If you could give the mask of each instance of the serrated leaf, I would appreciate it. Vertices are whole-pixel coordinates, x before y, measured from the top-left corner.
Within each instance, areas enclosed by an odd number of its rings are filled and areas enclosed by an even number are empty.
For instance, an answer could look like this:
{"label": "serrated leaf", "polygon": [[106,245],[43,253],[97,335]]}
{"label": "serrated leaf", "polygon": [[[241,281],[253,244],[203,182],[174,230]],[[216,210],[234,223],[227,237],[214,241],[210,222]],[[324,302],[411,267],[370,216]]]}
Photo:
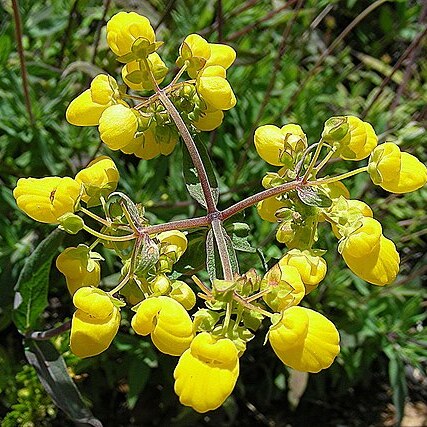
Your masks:
{"label": "serrated leaf", "polygon": [[313,187],[309,187],[303,186],[305,187],[297,187],[297,193],[299,198],[301,202],[308,206],[326,208],[332,206],[332,201],[321,189]]}
{"label": "serrated leaf", "polygon": [[[183,156],[183,174],[187,189],[190,195],[199,203],[206,208],[206,203],[203,191],[198,176],[197,171],[192,162],[192,160],[187,149],[183,144],[182,152]],[[218,185],[211,161],[205,146],[201,141],[198,141],[197,147],[208,177],[209,184],[212,192],[215,203],[218,201],[219,193]]]}
{"label": "serrated leaf", "polygon": [[83,401],[80,393],[67,372],[67,367],[63,358],[49,341],[44,341],[24,340],[25,354],[28,361],[36,370],[38,376],[43,386],[52,399],[55,404],[70,417],[73,422],[83,426],[102,427],[102,423],[96,418],[92,414]]}
{"label": "serrated leaf", "polygon": [[64,233],[58,229],[56,229],[40,243],[33,253],[28,257],[20,274],[15,289],[15,294],[13,316],[13,321],[20,332],[25,332],[32,328],[39,316],[44,310],[48,304],[47,295],[48,295],[49,277],[50,269],[52,260],[63,240]]}

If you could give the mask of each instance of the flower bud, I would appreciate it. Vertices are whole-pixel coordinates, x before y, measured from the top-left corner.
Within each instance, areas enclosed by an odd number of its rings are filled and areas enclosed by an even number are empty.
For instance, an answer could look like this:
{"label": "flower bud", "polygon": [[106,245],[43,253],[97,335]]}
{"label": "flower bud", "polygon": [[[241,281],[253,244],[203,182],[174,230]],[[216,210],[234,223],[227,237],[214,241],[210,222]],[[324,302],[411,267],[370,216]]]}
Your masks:
{"label": "flower bud", "polygon": [[124,147],[133,141],[138,127],[138,123],[137,118],[132,109],[127,106],[121,104],[117,104],[109,107],[103,112],[99,121],[99,131],[101,140],[112,150],[117,150]]}
{"label": "flower bud", "polygon": [[84,220],[79,216],[69,212],[58,218],[58,220],[61,229],[70,234],[76,234],[84,228]]}
{"label": "flower bud", "polygon": [[180,231],[176,230],[171,230],[165,232],[159,233],[156,237],[160,244],[160,254],[173,258],[174,262],[177,262],[187,248],[188,242],[185,234]]}
{"label": "flower bud", "polygon": [[284,364],[294,369],[299,371],[316,373],[323,369],[328,368],[333,362],[340,350],[339,343],[339,334],[333,323],[321,314],[306,308],[293,306],[284,311],[282,316],[279,322],[271,327],[268,336],[271,345],[275,353]]}
{"label": "flower bud", "polygon": [[297,268],[289,265],[285,265],[277,263],[268,271],[262,280],[260,286],[260,291],[269,290],[269,292],[263,295],[263,300],[267,303],[270,308],[276,312],[280,312],[291,306],[296,305],[301,301],[305,294],[305,288]]}
{"label": "flower bud", "polygon": [[[61,273],[65,276],[68,289],[72,296],[80,287],[98,287],[100,280],[100,266],[97,260],[91,258],[91,253],[88,246],[82,244],[78,246],[66,248],[56,259],[56,266]],[[96,256],[99,254],[93,254]]]}
{"label": "flower bud", "polygon": [[164,295],[168,294],[171,288],[171,284],[169,279],[163,274],[159,274],[161,275],[157,275],[153,281],[151,281],[151,287],[155,296]]}
{"label": "flower bud", "polygon": [[155,43],[155,34],[148,19],[134,12],[119,12],[110,19],[107,24],[107,42],[114,53],[118,56],[123,56],[128,54],[132,51],[132,47],[136,40],[140,39],[144,39],[151,43]]}
{"label": "flower bud", "polygon": [[175,384],[175,392],[179,397],[181,404],[192,407],[196,412],[203,413],[215,409],[222,405],[228,396],[232,393],[239,374],[239,365],[238,352],[234,343],[228,338],[217,338],[206,332],[202,332],[195,337],[190,347],[180,358],[174,372]]}
{"label": "flower bud", "polygon": [[187,312],[182,305],[173,299],[165,296],[149,298],[141,302],[131,322],[132,326],[136,333],[144,336],[150,334],[154,345],[163,353],[176,356],[180,355],[189,347],[194,335],[191,320]]}
{"label": "flower bud", "polygon": [[88,207],[99,205],[101,196],[105,198],[116,189],[119,178],[119,172],[113,160],[107,156],[100,156],[89,163],[88,166],[77,173],[75,180],[83,185],[84,193],[82,196],[82,200],[87,203]]}
{"label": "flower bud", "polygon": [[63,178],[57,177],[48,177],[44,178],[22,178],[18,180],[17,185],[13,192],[14,197],[17,203],[18,207],[34,220],[45,223],[56,224],[61,216],[67,213],[74,213],[77,209],[80,199],[81,189],[81,185],[73,179],[68,177]]}
{"label": "flower bud", "polygon": [[379,185],[386,190],[390,192],[400,194],[414,191],[425,185],[427,181],[427,167],[419,161],[415,156],[405,152],[401,152],[398,146],[393,143],[384,143],[375,148],[369,159],[368,167],[368,171],[374,184]]}

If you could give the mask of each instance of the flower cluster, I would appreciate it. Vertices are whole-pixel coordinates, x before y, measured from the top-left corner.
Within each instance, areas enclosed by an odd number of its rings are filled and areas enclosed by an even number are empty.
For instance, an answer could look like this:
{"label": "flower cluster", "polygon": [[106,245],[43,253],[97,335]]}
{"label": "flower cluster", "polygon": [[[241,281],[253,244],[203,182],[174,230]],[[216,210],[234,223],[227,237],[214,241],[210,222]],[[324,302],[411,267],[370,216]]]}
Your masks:
{"label": "flower cluster", "polygon": [[[197,34],[192,34],[186,37],[179,50],[179,56],[176,62],[180,70],[173,80],[163,89],[158,88],[168,74],[168,68],[157,52],[163,43],[156,41],[154,31],[148,19],[133,12],[120,12],[111,18],[107,25],[107,42],[111,49],[117,56],[117,60],[124,64],[121,74],[124,85],[120,85],[113,77],[106,74],[99,74],[93,79],[89,88],[71,102],[66,113],[67,121],[77,126],[98,126],[101,140],[112,150],[118,150],[148,160],[160,155],[169,155],[174,149],[179,139],[179,134],[167,110],[161,101],[161,93],[167,95],[180,111],[187,124],[195,131],[210,131],[221,125],[224,116],[223,111],[234,107],[236,100],[232,89],[226,78],[226,70],[234,63],[236,52],[228,45],[210,43]],[[185,71],[191,79],[187,81],[178,81]],[[126,86],[133,92],[143,92],[144,97],[127,92]]]}
{"label": "flower cluster", "polygon": [[[229,237],[221,222],[226,217],[213,206],[206,217],[150,226],[143,208],[117,189],[119,172],[112,159],[106,156],[97,157],[73,177],[20,178],[13,193],[19,208],[36,221],[57,225],[71,235],[83,231],[93,236],[93,243],[65,248],[56,260],[56,266],[64,276],[76,310],[71,323],[70,350],[81,358],[98,355],[109,348],[121,325],[121,313],[129,306],[132,311],[131,327],[136,334],[149,337],[159,351],[179,358],[174,372],[175,390],[181,403],[201,413],[219,408],[233,391],[239,375],[239,359],[267,317],[271,322],[266,339],[279,359],[291,369],[315,373],[330,366],[340,351],[339,334],[333,323],[321,314],[300,305],[304,297],[317,288],[328,272],[323,250],[314,248],[319,224],[328,222],[338,240],[338,250],[350,269],[365,281],[382,286],[393,282],[399,270],[399,256],[392,241],[386,238],[370,207],[360,200],[352,200],[341,180],[360,172],[368,172],[374,183],[391,192],[402,193],[416,190],[427,182],[427,168],[413,156],[403,152],[393,143],[380,144],[371,125],[353,116],[332,117],[326,123],[319,143],[309,146],[304,132],[298,124],[260,126],[254,134],[255,148],[263,160],[280,169],[265,176],[262,182],[266,189],[257,206],[261,219],[278,224],[276,239],[287,246],[287,252],[262,277],[253,269],[241,275],[223,266],[230,248],[219,243]],[[171,153],[180,137],[173,116],[174,110],[192,131],[208,131],[220,126],[225,112],[237,102],[225,74],[237,56],[231,47],[208,42],[197,34],[190,34],[181,45],[176,63],[180,70],[168,86],[159,88],[168,70],[157,52],[161,46],[148,19],[135,13],[120,12],[107,23],[107,39],[109,46],[123,65],[122,80],[132,91],[155,92],[144,98],[130,94],[112,77],[104,74],[96,76],[88,89],[71,102],[66,113],[69,122],[79,126],[98,126],[100,137],[108,147],[146,159]],[[214,237],[219,228],[223,238],[215,240],[223,268],[224,280],[212,275],[210,287],[193,275],[204,305],[196,308],[196,293],[180,276],[175,265],[188,249],[187,234],[178,230],[205,226]],[[101,254],[94,250],[98,245],[115,252],[122,265],[117,285],[113,289],[101,290]],[[368,165],[342,175],[317,179],[317,174],[333,155],[349,161],[369,158]],[[85,216],[99,224],[99,231],[86,224]],[[185,71],[191,80],[178,82]],[[325,148],[328,154],[318,163],[319,156]],[[253,205],[255,197],[249,197],[245,206]],[[129,99],[141,101],[133,106],[128,104]]]}
{"label": "flower cluster", "polygon": [[[378,145],[378,139],[371,125],[353,116],[333,117],[326,121],[321,140],[317,145],[317,149],[310,162],[310,154],[306,155],[307,139],[299,125],[287,124],[280,129],[272,125],[262,126],[256,130],[254,138],[255,146],[260,156],[271,165],[283,167],[277,172],[267,173],[262,182],[265,188],[274,188],[296,179],[305,182],[313,179],[318,186],[316,190],[312,188],[298,189],[281,195],[268,198],[258,203],[257,208],[259,215],[266,221],[279,223],[276,235],[278,241],[285,244],[289,249],[280,262],[305,264],[310,271],[326,272],[326,263],[320,255],[321,251],[312,249],[317,240],[317,226],[325,220],[331,224],[333,232],[338,239],[338,250],[348,266],[357,276],[370,283],[381,286],[392,283],[399,272],[399,256],[393,242],[383,235],[381,225],[373,216],[372,210],[362,201],[350,199],[350,194],[340,180],[355,174],[351,172],[335,178],[327,178],[316,181],[316,175],[331,156],[338,156],[346,160],[360,160],[369,156],[368,165],[354,171],[355,173],[368,172],[373,182],[388,191],[396,193],[404,193],[414,191],[423,186],[427,181],[427,169],[418,159],[409,153],[401,152],[397,144],[389,142]],[[322,146],[329,151],[324,160],[315,166]],[[306,286],[307,293],[323,279],[324,274],[320,273],[321,278],[317,283]],[[306,171],[303,177],[298,176],[305,165]]]}

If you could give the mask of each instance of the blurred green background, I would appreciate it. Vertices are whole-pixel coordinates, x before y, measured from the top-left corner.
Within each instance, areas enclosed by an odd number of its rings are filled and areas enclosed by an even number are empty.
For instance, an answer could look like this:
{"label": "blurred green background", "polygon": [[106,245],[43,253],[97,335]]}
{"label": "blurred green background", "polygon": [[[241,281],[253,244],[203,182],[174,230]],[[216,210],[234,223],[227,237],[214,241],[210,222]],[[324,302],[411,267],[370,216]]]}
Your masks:
{"label": "blurred green background", "polygon": [[[238,100],[237,107],[226,113],[224,124],[217,131],[199,136],[206,142],[219,178],[221,192],[220,207],[225,207],[262,189],[260,182],[269,166],[258,157],[253,145],[253,130],[262,124],[300,123],[311,144],[318,141],[324,121],[334,115],[354,114],[372,123],[381,141],[397,141],[401,147],[426,162],[427,80],[426,31],[427,1],[369,1],[365,0],[317,1],[153,0],[149,1],[21,0],[19,4],[28,77],[29,105],[25,101],[11,0],[0,2],[0,410],[3,426],[73,426],[53,403],[25,359],[21,337],[12,323],[13,289],[25,261],[53,227],[34,222],[17,209],[11,192],[20,176],[73,175],[97,154],[106,154],[114,158],[121,172],[120,189],[145,206],[152,224],[203,214],[202,210],[192,202],[183,184],[180,151],[146,162],[101,146],[96,128],[77,128],[65,122],[65,110],[69,102],[86,88],[93,77],[101,71],[119,78],[120,66],[105,42],[105,23],[115,12],[134,10],[148,17],[157,30],[157,38],[166,42],[159,53],[173,71],[179,45],[188,33],[197,32],[209,40],[229,43],[237,52],[237,61],[227,74]],[[426,391],[427,334],[424,327],[426,291],[422,283],[426,276],[426,188],[404,196],[390,195],[361,175],[347,182],[352,196],[370,203],[387,236],[395,242],[402,258],[400,273],[394,285],[379,289],[360,280],[348,270],[337,252],[336,241],[326,226],[321,228],[317,247],[327,250],[328,274],[323,284],[306,299],[308,305],[328,316],[337,326],[342,338],[342,352],[329,370],[307,377],[292,377],[259,335],[241,359],[241,373],[235,392],[222,408],[203,416],[180,406],[174,393],[172,373],[176,359],[155,353],[148,340],[128,334],[129,322],[126,318],[110,350],[97,357],[81,360],[69,353],[67,333],[53,340],[55,347],[64,355],[69,372],[95,416],[106,426],[193,425],[342,426],[395,425],[420,426],[427,422]],[[52,327],[71,317],[73,309],[62,275],[52,266],[48,307],[39,322],[40,330]],[[267,261],[279,257],[285,248],[274,240],[274,225],[261,221],[254,208],[246,210],[244,220],[251,226],[250,244],[261,250]],[[262,272],[262,263],[257,255],[239,252],[242,272],[254,266]],[[119,264],[107,252],[102,274],[107,277],[118,271]],[[331,163],[325,172],[344,172],[355,163]],[[85,235],[65,236],[64,247],[84,241]]]}

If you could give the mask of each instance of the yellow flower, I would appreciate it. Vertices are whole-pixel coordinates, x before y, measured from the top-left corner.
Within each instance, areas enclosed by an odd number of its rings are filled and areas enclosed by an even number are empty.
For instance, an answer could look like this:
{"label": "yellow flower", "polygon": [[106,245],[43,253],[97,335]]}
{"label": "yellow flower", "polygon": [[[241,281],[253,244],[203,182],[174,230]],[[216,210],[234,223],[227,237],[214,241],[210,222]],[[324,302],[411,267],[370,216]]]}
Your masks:
{"label": "yellow flower", "polygon": [[348,125],[348,129],[344,137],[338,141],[334,141],[334,143],[338,148],[337,152],[340,157],[346,160],[360,160],[367,157],[377,145],[378,139],[373,128],[369,123],[365,122],[354,116],[347,116],[345,118]]}
{"label": "yellow flower", "polygon": [[[135,60],[124,65],[122,69],[122,77],[125,84],[134,90],[153,90],[154,88],[149,75],[149,71],[143,67],[142,70],[139,61]],[[157,83],[160,84],[163,80],[167,73],[168,69],[158,54],[155,52],[148,56],[148,63]]]}
{"label": "yellow flower", "polygon": [[160,244],[160,255],[167,255],[174,258],[174,262],[178,261],[187,248],[188,241],[184,233],[178,230],[172,230],[160,233],[156,237]]}
{"label": "yellow flower", "polygon": [[180,55],[176,62],[178,67],[182,67],[187,61],[187,66],[186,71],[191,78],[195,78],[198,71],[204,67],[211,54],[211,46],[204,38],[197,34],[190,34],[185,39],[180,47],[179,52]]}
{"label": "yellow flower", "polygon": [[82,244],[77,247],[70,247],[65,249],[56,259],[56,266],[60,272],[64,274],[69,292],[72,296],[79,288],[91,286],[98,287],[100,280],[100,266],[98,261],[91,258],[89,247]]}
{"label": "yellow flower", "polygon": [[312,250],[306,250],[302,251],[298,249],[292,249],[285,254],[279,261],[279,265],[282,266],[288,265],[297,268],[305,287],[307,294],[316,288],[326,275],[327,267],[326,261],[320,256],[316,255]]}
{"label": "yellow flower", "polygon": [[126,145],[119,149],[123,152],[127,154],[133,154],[140,158],[145,160],[149,160],[154,158],[161,154],[161,145],[156,140],[153,131],[150,129],[144,131],[142,135],[134,139]]}
{"label": "yellow flower", "polygon": [[272,125],[265,125],[256,129],[254,136],[254,141],[256,149],[261,158],[271,165],[278,166],[285,166],[290,167],[295,159],[296,154],[304,150],[307,146],[307,141],[306,136],[299,125],[293,124],[287,124],[280,129],[276,126]]}
{"label": "yellow flower", "polygon": [[151,338],[155,346],[163,353],[175,356],[181,355],[189,346],[194,337],[192,323],[190,318],[187,312],[181,304],[173,299],[165,296],[159,296],[146,299],[140,303],[134,316],[131,323],[134,330],[139,334],[145,336],[151,333]]}
{"label": "yellow flower", "polygon": [[414,191],[425,185],[427,181],[427,167],[419,161],[415,156],[405,152],[401,152],[398,146],[393,143],[385,143],[378,146],[371,154],[368,165],[368,171],[374,184],[379,185],[386,190],[393,193],[405,193]]}
{"label": "yellow flower", "polygon": [[279,322],[271,327],[268,336],[271,345],[274,351],[281,361],[295,370],[316,373],[323,369],[328,368],[333,362],[340,350],[339,343],[339,334],[333,323],[321,314],[306,308],[293,306],[284,311],[282,316]]}
{"label": "yellow flower", "polygon": [[104,292],[98,289],[86,287],[78,289],[74,295],[73,302],[77,309],[73,316],[71,328],[70,345],[71,351],[78,356],[83,358],[93,356],[99,354],[108,348],[117,333],[120,323],[120,314],[119,309],[115,307],[108,295]]}
{"label": "yellow flower", "polygon": [[305,288],[300,275],[298,269],[289,265],[284,265],[277,263],[268,271],[262,280],[260,286],[260,291],[267,290],[271,291],[263,295],[263,300],[267,303],[270,308],[276,312],[280,312],[291,306],[296,305],[301,301],[305,294]]}
{"label": "yellow flower", "polygon": [[258,203],[256,207],[259,215],[262,219],[269,222],[275,223],[279,220],[275,215],[278,209],[285,207],[285,203],[277,198],[278,197],[273,196],[263,200]]}
{"label": "yellow flower", "polygon": [[82,189],[80,184],[73,179],[68,177],[63,178],[57,177],[48,177],[44,178],[22,178],[18,180],[17,185],[13,192],[15,198],[18,206],[22,210],[33,219],[40,222],[53,224],[58,223],[58,218],[67,213],[74,213],[78,206]]}
{"label": "yellow flower", "polygon": [[107,24],[107,42],[112,51],[119,57],[129,54],[132,50],[132,46],[137,39],[145,39],[150,43],[154,43],[155,39],[155,34],[149,20],[145,17],[133,12],[119,12],[110,19]]}
{"label": "yellow flower", "polygon": [[99,121],[99,131],[101,140],[112,150],[116,150],[121,149],[132,142],[138,127],[138,123],[137,118],[132,109],[127,106],[121,104],[117,104],[109,107],[103,112]]}
{"label": "yellow flower", "polygon": [[218,408],[232,392],[236,383],[239,373],[239,367],[238,352],[233,342],[226,338],[216,338],[206,332],[202,332],[195,337],[190,347],[180,358],[174,372],[175,384],[175,391],[179,398],[181,404],[192,408],[199,413],[203,413]]}
{"label": "yellow flower", "polygon": [[226,79],[226,72],[224,68],[218,65],[216,66],[210,66],[205,68],[197,74],[196,85],[197,91],[201,98],[212,108],[218,110],[228,110],[234,107],[236,103],[236,99],[232,89],[229,83]]}
{"label": "yellow flower", "polygon": [[182,281],[177,280],[172,283],[172,290],[169,294],[169,296],[181,304],[187,310],[191,310],[195,306],[196,302],[196,297],[194,292],[188,284]]}
{"label": "yellow flower", "polygon": [[211,112],[207,111],[202,113],[198,120],[193,123],[196,128],[202,131],[211,131],[215,129],[221,125],[223,120],[224,114],[221,110],[216,110]]}
{"label": "yellow flower", "polygon": [[92,80],[90,88],[91,93],[92,101],[98,104],[109,106],[113,104],[115,100],[120,98],[120,96],[117,82],[114,78],[108,75],[103,74],[99,74]]}
{"label": "yellow flower", "polygon": [[210,55],[205,65],[205,66],[218,65],[222,66],[224,69],[228,69],[232,65],[236,58],[236,53],[234,49],[230,46],[222,44],[209,43],[210,51]]}
{"label": "yellow flower", "polygon": [[99,124],[100,117],[107,107],[112,105],[121,98],[116,80],[111,76],[103,74],[100,74],[95,77],[91,83],[91,87],[76,98],[70,103],[66,111],[66,118],[69,123],[78,126],[95,126]]}
{"label": "yellow flower", "polygon": [[398,275],[400,258],[393,242],[382,235],[381,234],[378,244],[367,254],[360,256],[354,256],[351,246],[345,246],[342,255],[347,265],[357,276],[366,281],[375,285],[382,286],[392,283]]}
{"label": "yellow flower", "polygon": [[380,223],[372,217],[362,217],[360,220],[353,224],[349,230],[344,230],[344,232],[348,232],[348,234],[340,244],[339,250],[341,251],[342,255],[347,254],[357,258],[365,257],[375,250],[379,244],[382,233],[382,228]]}
{"label": "yellow flower", "polygon": [[115,164],[111,158],[107,156],[100,156],[89,163],[87,167],[76,174],[75,180],[83,185],[85,193],[82,196],[82,200],[90,207],[100,204],[100,197],[106,197],[116,189],[119,178],[119,173]]}

